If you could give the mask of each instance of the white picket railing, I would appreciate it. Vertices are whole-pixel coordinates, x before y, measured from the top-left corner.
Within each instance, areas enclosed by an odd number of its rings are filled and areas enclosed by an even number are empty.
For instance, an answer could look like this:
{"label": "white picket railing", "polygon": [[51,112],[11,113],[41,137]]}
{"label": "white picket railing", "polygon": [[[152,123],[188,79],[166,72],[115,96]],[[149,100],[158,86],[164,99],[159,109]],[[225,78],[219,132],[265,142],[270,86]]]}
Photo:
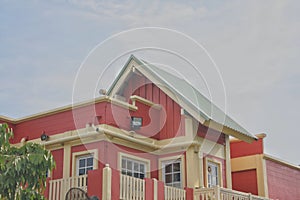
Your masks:
{"label": "white picket railing", "polygon": [[194,194],[194,200],[270,200],[267,198],[258,196],[247,193],[237,191],[229,189],[223,188],[216,186],[218,187],[208,188],[195,189]]}
{"label": "white picket railing", "polygon": [[121,174],[120,177],[120,199],[129,200],[144,200],[145,198],[145,180],[129,176]]}
{"label": "white picket railing", "polygon": [[87,175],[83,175],[81,176],[71,177],[67,178],[52,180],[49,181],[49,200],[64,200],[66,194],[70,188],[74,187],[82,189],[85,191],[87,191]]}
{"label": "white picket railing", "polygon": [[186,200],[186,191],[183,189],[169,186],[165,186],[164,188],[165,192],[165,200]]}

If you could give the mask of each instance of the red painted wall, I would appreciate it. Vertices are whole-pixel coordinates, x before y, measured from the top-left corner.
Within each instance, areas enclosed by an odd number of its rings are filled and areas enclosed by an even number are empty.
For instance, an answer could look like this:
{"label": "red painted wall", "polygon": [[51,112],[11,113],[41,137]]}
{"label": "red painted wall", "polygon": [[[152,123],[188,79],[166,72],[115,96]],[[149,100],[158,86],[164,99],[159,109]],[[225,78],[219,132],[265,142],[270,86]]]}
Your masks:
{"label": "red painted wall", "polygon": [[[137,95],[162,106],[162,110],[160,114],[160,119],[158,120],[162,123],[159,126],[161,131],[154,138],[161,139],[165,139],[183,135],[184,133],[183,117],[181,115],[181,107],[174,101],[170,98],[158,87],[148,79],[144,76],[139,75],[132,73],[131,77],[126,82],[124,88],[119,91],[119,94],[124,96],[127,102],[131,102],[130,101],[129,97],[133,95]],[[150,112],[145,111],[148,113]]]}
{"label": "red painted wall", "polygon": [[126,108],[121,107],[107,102],[102,102],[94,105],[90,105],[47,116],[42,116],[38,118],[25,121],[18,123],[15,125],[11,125],[14,130],[15,136],[12,141],[12,143],[19,143],[23,137],[28,137],[28,140],[39,138],[44,131],[49,136],[72,130],[83,128],[89,123],[98,124],[107,124],[127,130],[131,130],[130,126],[131,116],[142,117],[143,119],[143,127],[139,130],[137,132],[143,135],[158,139],[162,139],[171,138],[177,136],[182,136],[184,133],[183,118],[180,113],[180,107],[176,104],[172,103],[172,110],[171,108],[166,120],[165,109],[158,110],[150,107],[139,102],[135,103],[140,108],[136,111],[130,111]]}
{"label": "red painted wall", "polygon": [[253,155],[258,154],[262,154],[263,152],[263,138],[261,138],[256,141],[254,141],[250,144],[242,141],[234,141],[230,143],[230,150],[231,158]]}
{"label": "red painted wall", "polygon": [[257,178],[256,169],[250,169],[252,170],[248,170],[235,172],[232,173],[232,188],[235,190],[253,194],[257,195],[258,193]]}
{"label": "red painted wall", "polygon": [[268,185],[269,197],[273,199],[278,199],[282,200],[289,199],[300,200],[300,170],[294,169],[282,164],[277,163],[273,161],[267,160],[266,161],[267,177]]}
{"label": "red painted wall", "polygon": [[102,167],[101,169],[93,170],[88,171],[88,180],[87,186],[88,184],[87,191],[88,195],[91,196],[97,196],[100,200],[102,196],[102,192],[103,172]]}
{"label": "red painted wall", "polygon": [[52,171],[51,178],[54,179],[59,179],[63,177],[63,162],[64,158],[63,149],[60,149],[56,150],[52,150],[51,152],[54,158],[56,165],[55,169]]}
{"label": "red painted wall", "polygon": [[[103,122],[104,120],[105,105],[109,103],[104,102],[93,105],[90,105],[83,107],[58,113],[52,115],[46,116],[42,116],[38,118],[20,122],[15,125],[14,130],[15,136],[12,142],[17,144],[24,137],[28,137],[29,140],[35,139],[40,137],[40,136],[44,131],[48,135],[52,135],[72,130],[83,128],[85,127],[87,123],[93,123],[97,124]],[[97,116],[102,116],[98,122]]]}

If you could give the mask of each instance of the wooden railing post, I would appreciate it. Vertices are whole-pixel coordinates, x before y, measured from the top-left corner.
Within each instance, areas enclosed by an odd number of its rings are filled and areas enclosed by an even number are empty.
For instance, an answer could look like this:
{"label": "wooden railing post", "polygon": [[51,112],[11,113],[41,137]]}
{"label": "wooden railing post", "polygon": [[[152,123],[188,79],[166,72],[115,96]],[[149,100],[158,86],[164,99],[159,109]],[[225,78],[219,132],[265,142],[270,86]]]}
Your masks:
{"label": "wooden railing post", "polygon": [[253,194],[249,193],[249,200],[250,200],[254,199],[252,197],[252,195]]}
{"label": "wooden railing post", "polygon": [[106,164],[104,168],[103,169],[103,174],[102,191],[102,200],[111,200],[111,191],[112,187],[111,189],[112,172],[110,166],[109,168],[109,164]]}
{"label": "wooden railing post", "polygon": [[153,178],[155,179],[151,179],[153,180],[153,200],[158,200],[158,183],[157,179]]}
{"label": "wooden railing post", "polygon": [[221,200],[220,189],[220,188],[221,187],[217,186],[213,189],[215,189],[215,196],[216,200]]}

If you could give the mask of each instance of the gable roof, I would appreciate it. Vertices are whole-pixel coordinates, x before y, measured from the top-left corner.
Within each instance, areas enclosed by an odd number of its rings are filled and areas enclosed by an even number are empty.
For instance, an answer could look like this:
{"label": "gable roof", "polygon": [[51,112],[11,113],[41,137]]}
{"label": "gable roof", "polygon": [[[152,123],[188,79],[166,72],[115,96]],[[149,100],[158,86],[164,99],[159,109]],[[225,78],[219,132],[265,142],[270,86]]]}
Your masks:
{"label": "gable roof", "polygon": [[[158,88],[160,84],[167,87],[178,99],[190,108],[189,110],[197,111],[195,112],[189,112],[195,119],[199,119],[199,115],[204,120],[197,120],[206,126],[214,128],[228,134],[245,141],[250,142],[257,138],[251,134],[245,129],[222,111],[222,110],[215,105],[198,90],[185,80],[180,78],[165,71],[143,60],[141,60],[132,55],[130,57],[121,71],[110,87],[107,94],[112,96],[112,93],[117,84],[120,84],[120,80],[122,76],[124,76],[126,70],[130,67],[129,64],[132,61],[136,62],[139,66],[135,66],[141,73],[151,80],[150,76],[155,78],[159,83]],[[176,102],[185,109],[186,109],[186,106],[182,106],[180,102]]]}

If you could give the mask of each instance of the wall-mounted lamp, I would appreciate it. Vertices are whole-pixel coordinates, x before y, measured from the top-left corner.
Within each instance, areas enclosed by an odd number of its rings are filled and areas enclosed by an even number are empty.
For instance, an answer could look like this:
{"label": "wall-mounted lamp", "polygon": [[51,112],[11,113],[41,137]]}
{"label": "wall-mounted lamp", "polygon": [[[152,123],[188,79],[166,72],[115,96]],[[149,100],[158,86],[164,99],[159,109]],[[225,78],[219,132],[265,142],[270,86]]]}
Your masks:
{"label": "wall-mounted lamp", "polygon": [[47,141],[49,138],[49,136],[45,134],[45,130],[40,137],[41,141]]}
{"label": "wall-mounted lamp", "polygon": [[132,130],[136,130],[141,128],[142,126],[142,118],[140,117],[131,117],[131,126]]}

